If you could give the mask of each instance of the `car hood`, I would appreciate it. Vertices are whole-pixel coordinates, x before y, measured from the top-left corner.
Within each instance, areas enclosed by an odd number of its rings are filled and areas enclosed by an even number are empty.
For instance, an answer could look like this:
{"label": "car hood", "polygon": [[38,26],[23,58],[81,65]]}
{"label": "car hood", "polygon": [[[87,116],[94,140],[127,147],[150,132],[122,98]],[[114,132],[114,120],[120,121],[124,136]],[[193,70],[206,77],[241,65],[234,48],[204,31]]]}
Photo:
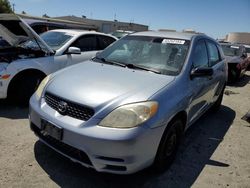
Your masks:
{"label": "car hood", "polygon": [[151,96],[174,80],[174,76],[161,75],[145,71],[129,69],[112,65],[97,63],[91,61],[87,61],[67,68],[56,73],[47,86],[46,91],[65,99],[94,108],[96,112],[107,105],[114,105],[114,107],[124,104],[148,100]]}
{"label": "car hood", "polygon": [[5,40],[12,46],[16,47],[22,42],[24,42],[28,40],[32,40],[35,39],[39,44],[40,45],[42,44],[47,52],[53,53],[53,51],[39,35],[24,21],[18,16],[14,14],[0,14],[0,36]]}

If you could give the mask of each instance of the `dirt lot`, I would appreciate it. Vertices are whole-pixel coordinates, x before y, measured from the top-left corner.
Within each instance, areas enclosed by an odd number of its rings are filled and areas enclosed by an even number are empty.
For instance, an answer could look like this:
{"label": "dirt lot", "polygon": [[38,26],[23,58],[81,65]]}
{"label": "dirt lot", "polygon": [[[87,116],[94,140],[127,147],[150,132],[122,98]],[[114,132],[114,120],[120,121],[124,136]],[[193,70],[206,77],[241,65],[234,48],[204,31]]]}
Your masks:
{"label": "dirt lot", "polygon": [[148,170],[133,175],[125,176],[121,176],[99,173],[81,166],[72,162],[53,151],[39,141],[30,130],[27,118],[28,114],[28,109],[24,109],[9,105],[2,101],[0,104],[0,187],[103,187],[191,187],[240,187],[245,188],[250,187],[250,124],[241,119],[250,109],[250,71],[239,83],[227,87],[225,93],[223,101],[223,105],[218,113],[214,114],[210,112],[206,114],[196,123],[192,127],[186,134],[186,138],[174,163],[168,171],[160,175],[150,173]]}

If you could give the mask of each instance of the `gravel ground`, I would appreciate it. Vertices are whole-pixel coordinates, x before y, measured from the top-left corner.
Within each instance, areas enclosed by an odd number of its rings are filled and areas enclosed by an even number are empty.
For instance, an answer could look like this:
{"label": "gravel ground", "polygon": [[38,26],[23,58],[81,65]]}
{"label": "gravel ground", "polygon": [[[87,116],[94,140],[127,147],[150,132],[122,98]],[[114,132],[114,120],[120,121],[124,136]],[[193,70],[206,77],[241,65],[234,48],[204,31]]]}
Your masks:
{"label": "gravel ground", "polygon": [[250,123],[241,119],[250,109],[250,72],[236,84],[226,87],[223,104],[220,110],[215,114],[211,112],[207,113],[188,130],[183,144],[174,163],[169,170],[162,174],[155,174],[147,170],[138,173],[133,175],[122,176],[98,173],[93,170],[85,168],[78,164],[72,162],[58,154],[40,142],[29,129],[28,116],[28,109],[20,108],[6,104],[5,101],[1,101],[0,106],[0,187],[103,187],[192,187],[236,187],[245,188],[250,187]]}

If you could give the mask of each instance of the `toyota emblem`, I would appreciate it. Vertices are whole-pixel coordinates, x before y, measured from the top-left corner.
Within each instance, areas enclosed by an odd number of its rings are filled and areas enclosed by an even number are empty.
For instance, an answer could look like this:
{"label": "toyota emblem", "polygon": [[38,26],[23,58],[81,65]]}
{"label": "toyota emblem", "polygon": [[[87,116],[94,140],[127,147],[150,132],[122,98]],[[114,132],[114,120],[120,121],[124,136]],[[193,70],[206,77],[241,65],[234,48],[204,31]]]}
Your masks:
{"label": "toyota emblem", "polygon": [[58,104],[58,108],[57,106],[58,110],[58,112],[63,115],[65,115],[65,114],[67,110],[68,104],[66,102],[62,101],[61,100]]}

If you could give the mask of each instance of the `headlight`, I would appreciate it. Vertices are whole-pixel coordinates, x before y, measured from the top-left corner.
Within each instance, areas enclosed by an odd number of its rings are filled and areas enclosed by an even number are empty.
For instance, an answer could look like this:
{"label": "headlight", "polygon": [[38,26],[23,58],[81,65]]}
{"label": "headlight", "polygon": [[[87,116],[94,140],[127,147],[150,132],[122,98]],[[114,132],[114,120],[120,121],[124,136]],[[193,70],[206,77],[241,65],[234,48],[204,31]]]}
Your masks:
{"label": "headlight", "polygon": [[37,98],[41,98],[42,93],[44,88],[50,79],[51,77],[51,75],[49,75],[43,79],[36,91],[35,94],[37,97]]}
{"label": "headlight", "polygon": [[158,108],[158,103],[153,101],[148,102],[134,103],[132,104],[124,105],[115,109],[102,120],[99,124],[100,126],[116,128],[131,128],[139,125],[144,122],[148,120],[157,112]]}

